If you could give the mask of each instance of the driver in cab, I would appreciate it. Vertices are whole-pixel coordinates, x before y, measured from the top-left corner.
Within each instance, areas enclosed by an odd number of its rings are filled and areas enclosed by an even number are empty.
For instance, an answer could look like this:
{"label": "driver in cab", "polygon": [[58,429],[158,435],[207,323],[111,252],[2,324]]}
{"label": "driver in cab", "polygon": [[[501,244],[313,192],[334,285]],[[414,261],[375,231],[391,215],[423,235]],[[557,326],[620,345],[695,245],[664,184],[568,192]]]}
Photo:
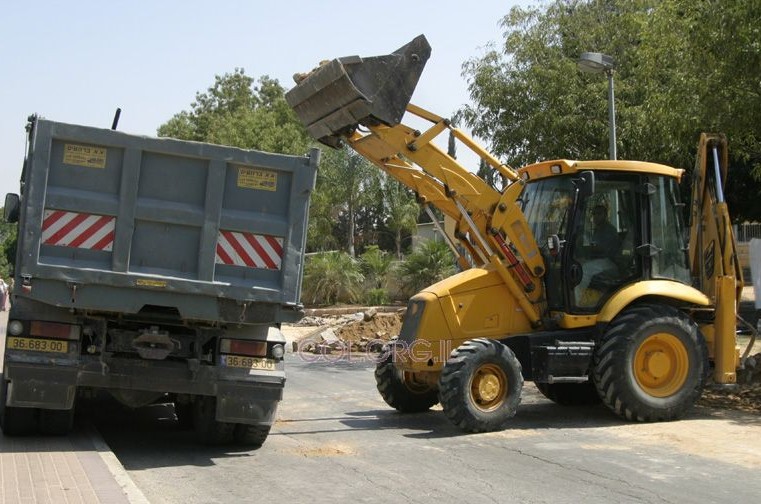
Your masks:
{"label": "driver in cab", "polygon": [[614,225],[609,222],[608,215],[608,210],[604,205],[598,204],[592,208],[592,219],[593,231],[590,244],[584,247],[581,255],[583,272],[581,282],[575,287],[576,297],[578,306],[593,306],[600,297],[600,293],[593,289],[589,289],[593,276],[603,272],[617,274],[617,267],[612,259],[618,254],[621,245],[618,233]]}

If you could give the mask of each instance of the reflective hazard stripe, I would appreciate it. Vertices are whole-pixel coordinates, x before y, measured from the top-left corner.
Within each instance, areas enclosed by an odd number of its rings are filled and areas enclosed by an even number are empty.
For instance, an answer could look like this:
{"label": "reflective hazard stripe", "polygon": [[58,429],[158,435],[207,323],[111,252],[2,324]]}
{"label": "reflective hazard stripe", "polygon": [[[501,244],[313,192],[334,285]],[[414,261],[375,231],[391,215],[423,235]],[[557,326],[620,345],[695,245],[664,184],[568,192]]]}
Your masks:
{"label": "reflective hazard stripe", "polygon": [[279,270],[282,264],[283,250],[283,238],[266,235],[221,230],[218,235],[215,263],[220,264],[233,265],[254,268],[272,269]]}
{"label": "reflective hazard stripe", "polygon": [[43,218],[41,242],[46,245],[62,246],[96,250],[112,251],[113,245],[115,225],[115,217],[45,209]]}

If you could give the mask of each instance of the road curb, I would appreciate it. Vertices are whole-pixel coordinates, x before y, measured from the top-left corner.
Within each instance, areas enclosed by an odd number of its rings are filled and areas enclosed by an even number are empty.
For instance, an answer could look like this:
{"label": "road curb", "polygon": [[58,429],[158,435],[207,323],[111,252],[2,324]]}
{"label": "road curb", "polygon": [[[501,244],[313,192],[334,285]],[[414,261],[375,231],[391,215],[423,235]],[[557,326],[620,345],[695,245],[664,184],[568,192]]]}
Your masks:
{"label": "road curb", "polygon": [[124,493],[131,504],[150,504],[150,502],[132,480],[128,473],[94,426],[91,423],[85,430],[93,446],[105,464],[108,470]]}

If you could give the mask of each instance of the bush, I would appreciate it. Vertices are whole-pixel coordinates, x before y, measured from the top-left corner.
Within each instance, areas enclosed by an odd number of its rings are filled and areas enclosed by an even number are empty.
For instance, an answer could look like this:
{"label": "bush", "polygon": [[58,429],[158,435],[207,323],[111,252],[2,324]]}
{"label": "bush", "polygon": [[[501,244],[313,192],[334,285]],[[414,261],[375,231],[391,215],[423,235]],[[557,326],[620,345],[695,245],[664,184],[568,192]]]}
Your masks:
{"label": "bush", "polygon": [[381,288],[375,288],[368,291],[365,296],[365,303],[371,306],[377,306],[382,305],[389,304],[389,297],[385,289]]}
{"label": "bush", "polygon": [[411,296],[422,289],[452,275],[456,272],[454,255],[444,241],[425,241],[419,248],[400,263],[397,272],[398,277],[405,295]]}
{"label": "bush", "polygon": [[342,252],[326,252],[308,256],[306,260],[302,290],[302,299],[306,304],[317,305],[330,305],[338,302],[355,303],[359,300],[364,279],[358,262],[346,253]]}

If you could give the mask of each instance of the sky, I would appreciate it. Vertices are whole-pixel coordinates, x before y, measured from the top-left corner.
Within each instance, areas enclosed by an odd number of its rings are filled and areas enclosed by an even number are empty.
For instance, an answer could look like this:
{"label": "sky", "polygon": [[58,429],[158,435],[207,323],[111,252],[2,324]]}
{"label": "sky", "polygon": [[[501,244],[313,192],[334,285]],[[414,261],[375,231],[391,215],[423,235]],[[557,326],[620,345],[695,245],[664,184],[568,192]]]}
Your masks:
{"label": "sky", "polygon": [[189,110],[197,92],[207,91],[215,77],[242,68],[254,79],[267,74],[287,88],[293,87],[292,74],[310,70],[322,60],[351,55],[370,56],[390,53],[420,34],[425,34],[433,51],[411,102],[447,118],[470,99],[461,67],[466,60],[483,55],[491,43],[499,45],[503,39],[500,21],[512,7],[536,4],[528,0],[478,0],[471,3],[453,0],[362,2],[339,0],[307,0],[265,1],[202,0],[64,1],[42,0],[34,2],[5,2],[0,19],[0,194],[17,191],[25,150],[27,117],[34,112],[50,120],[110,129],[116,107],[122,108],[118,130],[155,137],[158,126],[182,110]]}

